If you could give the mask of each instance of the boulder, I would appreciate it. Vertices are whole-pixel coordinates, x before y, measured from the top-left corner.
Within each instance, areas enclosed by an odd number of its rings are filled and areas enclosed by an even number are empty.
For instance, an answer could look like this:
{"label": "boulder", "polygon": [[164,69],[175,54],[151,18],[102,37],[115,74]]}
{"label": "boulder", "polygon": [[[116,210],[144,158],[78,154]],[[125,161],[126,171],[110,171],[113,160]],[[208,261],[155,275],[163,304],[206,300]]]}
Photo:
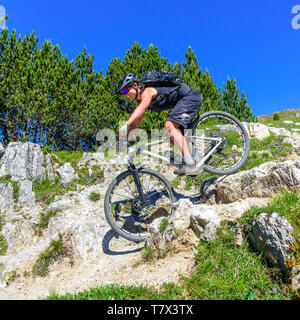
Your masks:
{"label": "boulder", "polygon": [[74,236],[74,243],[75,248],[79,255],[83,260],[93,259],[101,254],[103,249],[102,246],[102,241],[103,237],[109,229],[106,223],[100,219],[95,218],[88,220],[82,224],[78,224],[73,228],[72,233]]}
{"label": "boulder", "polygon": [[[84,167],[86,166],[90,169],[93,165],[97,165],[100,169],[104,171],[104,179],[106,180],[110,180],[112,179],[124,170],[126,170],[125,165],[128,159],[128,155],[123,156],[121,155],[117,155],[113,158],[112,159],[106,158],[103,152],[99,152],[87,153],[85,152],[82,157],[80,161],[76,164],[80,167]],[[92,174],[91,170],[89,174]]]}
{"label": "boulder", "polygon": [[203,240],[211,240],[215,238],[217,229],[220,225],[221,220],[222,220],[217,211],[215,207],[205,204],[200,205],[196,205],[190,212],[191,226],[193,230],[198,237]]}
{"label": "boulder", "polygon": [[165,230],[162,232],[159,231],[160,223],[166,217],[161,217],[156,219],[151,223],[149,227],[149,231],[150,235],[147,240],[146,246],[154,245],[155,247],[160,249],[164,248],[165,244],[174,240],[180,234],[184,233],[190,226],[190,217],[189,212],[193,207],[193,203],[188,199],[181,199],[174,203],[174,208],[172,213],[168,219],[168,224]]}
{"label": "boulder", "polygon": [[295,189],[300,189],[300,160],[288,160],[284,162],[268,162],[252,169],[236,173],[232,175],[226,176],[216,182],[209,185],[204,191],[206,195],[213,195],[209,201],[211,203],[231,203],[241,199],[254,198],[270,198],[278,192],[286,188]]}
{"label": "boulder", "polygon": [[295,240],[293,234],[294,230],[287,220],[283,217],[279,216],[275,211],[274,213],[262,213],[257,217],[253,223],[253,230],[250,235],[250,238],[255,248],[263,252],[265,256],[269,261],[275,265],[278,265],[281,270],[286,277],[290,276],[291,270],[289,270],[285,264],[286,259],[290,259],[290,251],[289,247]]}
{"label": "boulder", "polygon": [[28,180],[24,180],[19,182],[19,190],[18,203],[21,205],[35,205],[35,195],[32,189],[32,182]]}
{"label": "boulder", "polygon": [[269,136],[270,134],[268,126],[265,125],[261,123],[252,123],[242,122],[246,128],[248,132],[250,138],[263,139]]}
{"label": "boulder", "polygon": [[60,199],[62,200],[57,200],[53,202],[48,206],[48,210],[67,210],[73,208],[75,209],[75,203],[73,199]]}
{"label": "boulder", "polygon": [[59,164],[61,160],[59,159],[57,155],[53,154],[47,154],[44,156],[45,162],[45,166],[46,174],[48,179],[53,179],[58,175],[57,170],[59,169],[60,165],[61,164]]}
{"label": "boulder", "polygon": [[5,210],[13,208],[14,204],[13,191],[13,187],[11,183],[0,183],[0,208],[1,210]]}
{"label": "boulder", "polygon": [[117,157],[106,162],[104,162],[103,167],[104,173],[104,177],[106,180],[110,180],[114,178],[123,171],[127,169],[126,167],[127,165],[129,156],[128,155],[122,156],[123,155],[118,155]]}
{"label": "boulder", "polygon": [[146,246],[149,247],[153,246],[161,249],[164,243],[164,236],[163,238],[164,233],[160,231],[160,226],[163,219],[167,219],[164,217],[159,217],[161,218],[154,219],[152,223],[150,224],[149,229],[149,236],[146,241]]}
{"label": "boulder", "polygon": [[47,229],[44,233],[47,238],[54,238],[61,234],[69,233],[71,236],[71,242],[73,245],[73,249],[79,259],[87,260],[92,259],[98,256],[102,253],[102,241],[105,235],[110,229],[109,225],[102,218],[95,216],[93,212],[87,212],[87,210],[81,210],[78,207],[76,213],[72,214],[73,210],[58,212],[50,221]]}
{"label": "boulder", "polygon": [[77,164],[79,167],[96,165],[103,166],[105,161],[104,157],[104,153],[98,152],[90,153],[84,152],[82,157]]}
{"label": "boulder", "polygon": [[176,238],[178,234],[183,233],[189,228],[190,224],[190,219],[189,212],[192,208],[193,207],[193,203],[188,199],[181,199],[174,203],[174,210],[169,219],[169,222],[167,227],[165,231],[164,232],[164,238],[166,242],[170,242]]}
{"label": "boulder", "polygon": [[62,183],[71,183],[74,178],[78,178],[78,176],[75,172],[75,171],[71,165],[71,164],[67,162],[64,165],[57,169],[57,171],[60,177]]}
{"label": "boulder", "polygon": [[284,128],[269,127],[269,130],[276,136],[284,136],[291,137],[292,135],[292,134],[288,129]]}
{"label": "boulder", "polygon": [[25,219],[18,218],[13,221],[7,222],[3,227],[2,232],[8,244],[8,249],[7,253],[11,254],[15,254],[19,251],[22,251],[26,247],[30,247],[34,248],[35,246],[36,236],[33,228],[31,222]]}
{"label": "boulder", "polygon": [[44,166],[44,156],[39,145],[28,142],[27,143],[17,142],[12,142],[8,144],[8,145],[0,161],[1,168],[0,171],[0,178],[9,175],[12,180],[33,179],[46,179],[46,174]]}

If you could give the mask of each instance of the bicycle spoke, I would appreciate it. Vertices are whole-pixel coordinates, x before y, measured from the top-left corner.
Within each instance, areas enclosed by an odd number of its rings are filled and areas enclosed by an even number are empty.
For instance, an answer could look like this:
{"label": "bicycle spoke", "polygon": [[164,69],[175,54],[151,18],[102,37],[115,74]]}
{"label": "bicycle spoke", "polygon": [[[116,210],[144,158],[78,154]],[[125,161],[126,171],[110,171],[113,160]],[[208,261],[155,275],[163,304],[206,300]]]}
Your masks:
{"label": "bicycle spoke", "polygon": [[[125,179],[125,183],[126,183],[129,189],[133,196],[134,196],[134,194],[130,186],[130,184],[128,184],[127,179]],[[129,177],[131,177],[130,175]]]}
{"label": "bicycle spoke", "polygon": [[[171,193],[168,191],[164,182],[154,175],[147,173],[139,172],[139,177],[146,202],[144,205],[139,198],[139,194],[132,191],[130,179],[134,179],[130,174],[126,177],[112,189],[110,199],[110,211],[115,223],[122,231],[135,236],[143,237],[147,235],[148,231],[148,225],[155,219],[161,216],[170,214],[172,207]],[[125,183],[128,188],[128,190],[121,185]],[[127,196],[132,192],[133,198]],[[123,196],[123,191],[127,192]],[[117,202],[113,200],[119,200]]]}
{"label": "bicycle spoke", "polygon": [[132,200],[132,198],[128,198],[127,196],[118,194],[119,193],[114,193],[114,195],[122,197],[126,197],[127,198],[125,199]]}
{"label": "bicycle spoke", "polygon": [[133,195],[134,196],[133,192],[130,190],[131,191],[129,192],[129,190],[128,190],[124,188],[119,185],[119,187],[128,193],[130,193]]}
{"label": "bicycle spoke", "polygon": [[215,139],[219,140],[221,144],[205,163],[207,167],[219,170],[230,169],[237,165],[243,157],[243,151],[245,148],[245,138],[241,129],[233,120],[225,116],[219,115],[211,115],[201,120],[198,124],[196,130],[201,131],[202,137],[199,133],[197,139],[194,139],[194,147],[201,149],[207,154],[215,147],[217,143]]}

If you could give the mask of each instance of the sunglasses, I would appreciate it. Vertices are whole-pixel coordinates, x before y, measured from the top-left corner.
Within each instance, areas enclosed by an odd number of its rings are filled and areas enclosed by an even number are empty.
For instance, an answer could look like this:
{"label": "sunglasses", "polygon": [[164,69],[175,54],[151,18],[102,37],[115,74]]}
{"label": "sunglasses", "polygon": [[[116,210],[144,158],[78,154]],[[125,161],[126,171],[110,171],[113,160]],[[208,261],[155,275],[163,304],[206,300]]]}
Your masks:
{"label": "sunglasses", "polygon": [[124,96],[125,95],[129,92],[130,88],[123,88],[125,89],[121,90],[121,92]]}

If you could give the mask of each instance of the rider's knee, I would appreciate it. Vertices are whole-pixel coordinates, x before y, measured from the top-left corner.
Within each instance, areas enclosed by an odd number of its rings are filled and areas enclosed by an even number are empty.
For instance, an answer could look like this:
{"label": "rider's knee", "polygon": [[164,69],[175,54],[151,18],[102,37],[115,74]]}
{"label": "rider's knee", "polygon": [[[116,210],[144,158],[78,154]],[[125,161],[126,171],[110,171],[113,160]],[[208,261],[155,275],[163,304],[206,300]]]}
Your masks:
{"label": "rider's knee", "polygon": [[174,127],[173,123],[170,121],[168,120],[166,121],[164,126],[168,133],[169,132],[170,133]]}
{"label": "rider's knee", "polygon": [[173,122],[169,120],[168,119],[165,123],[165,129],[170,133],[175,129],[177,129],[180,125],[180,124]]}

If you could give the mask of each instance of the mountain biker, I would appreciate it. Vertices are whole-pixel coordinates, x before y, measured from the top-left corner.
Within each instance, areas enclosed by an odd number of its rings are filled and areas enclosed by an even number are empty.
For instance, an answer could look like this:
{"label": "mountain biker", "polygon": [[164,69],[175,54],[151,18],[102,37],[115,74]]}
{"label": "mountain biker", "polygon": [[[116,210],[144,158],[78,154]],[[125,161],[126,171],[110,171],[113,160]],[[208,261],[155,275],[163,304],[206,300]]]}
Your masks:
{"label": "mountain biker", "polygon": [[167,109],[172,109],[165,123],[165,127],[171,139],[171,144],[175,144],[182,153],[184,160],[184,164],[178,169],[174,171],[174,174],[181,175],[196,175],[200,173],[195,167],[196,164],[190,153],[185,139],[183,133],[184,129],[188,128],[201,106],[202,102],[202,96],[197,91],[183,83],[182,83],[178,89],[165,96],[161,101],[156,101],[158,96],[170,91],[170,87],[156,86],[151,86],[147,87],[142,91],[140,84],[140,80],[133,72],[125,75],[120,79],[116,93],[121,93],[132,101],[135,99],[138,105],[135,109],[126,123],[119,131],[120,138],[126,138],[130,137],[129,133],[138,128],[143,118],[144,114],[147,109],[152,110],[156,112],[160,112]]}

